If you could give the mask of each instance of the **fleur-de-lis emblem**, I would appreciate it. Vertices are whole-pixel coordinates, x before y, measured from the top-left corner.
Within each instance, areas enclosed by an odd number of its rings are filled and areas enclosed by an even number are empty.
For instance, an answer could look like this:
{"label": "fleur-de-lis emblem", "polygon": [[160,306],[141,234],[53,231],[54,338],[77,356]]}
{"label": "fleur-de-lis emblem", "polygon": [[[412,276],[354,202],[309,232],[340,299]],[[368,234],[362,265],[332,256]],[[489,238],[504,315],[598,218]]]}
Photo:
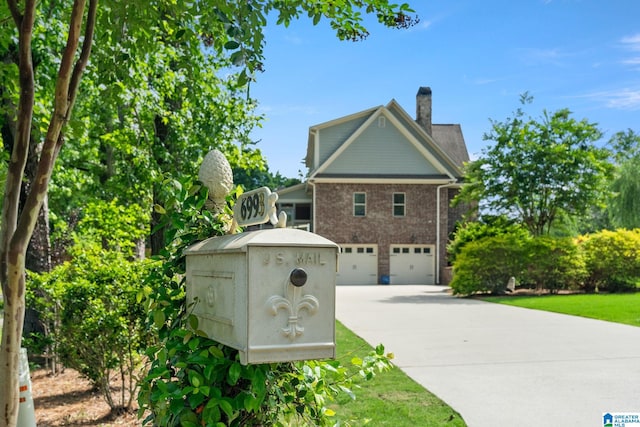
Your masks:
{"label": "fleur-de-lis emblem", "polygon": [[319,307],[319,302],[317,298],[311,295],[302,295],[302,287],[294,286],[287,280],[284,291],[285,296],[275,295],[270,297],[267,301],[267,307],[269,311],[273,316],[277,316],[279,310],[282,309],[288,312],[288,321],[287,326],[281,329],[282,333],[292,341],[304,333],[304,327],[299,323],[300,317],[299,315],[301,310],[306,309],[309,315],[314,315],[317,311]]}

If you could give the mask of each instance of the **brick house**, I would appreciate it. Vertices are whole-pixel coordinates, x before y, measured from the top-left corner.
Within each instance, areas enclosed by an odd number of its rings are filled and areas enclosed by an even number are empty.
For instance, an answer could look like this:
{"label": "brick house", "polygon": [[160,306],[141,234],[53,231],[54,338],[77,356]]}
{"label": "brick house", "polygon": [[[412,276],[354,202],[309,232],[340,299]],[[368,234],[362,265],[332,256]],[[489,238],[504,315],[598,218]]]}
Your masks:
{"label": "brick house", "polygon": [[445,282],[446,244],[456,222],[461,216],[461,211],[450,207],[450,202],[461,186],[463,163],[470,159],[459,124],[431,124],[432,96],[430,87],[420,87],[416,97],[416,120],[412,119],[396,101],[310,127],[305,163],[310,172],[305,183],[279,190],[279,209],[288,213],[288,226],[302,227],[338,243],[341,248],[338,266],[337,284],[436,284]]}

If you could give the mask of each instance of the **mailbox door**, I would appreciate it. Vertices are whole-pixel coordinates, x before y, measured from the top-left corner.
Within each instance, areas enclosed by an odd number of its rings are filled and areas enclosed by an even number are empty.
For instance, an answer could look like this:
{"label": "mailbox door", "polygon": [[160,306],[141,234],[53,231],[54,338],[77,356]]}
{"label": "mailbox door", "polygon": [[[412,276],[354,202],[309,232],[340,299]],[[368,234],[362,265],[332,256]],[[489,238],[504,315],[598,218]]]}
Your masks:
{"label": "mailbox door", "polygon": [[212,339],[231,347],[244,351],[247,343],[246,305],[247,294],[246,259],[244,253],[206,254],[187,257],[187,303],[197,300],[192,312],[199,318],[199,328],[203,331]]}
{"label": "mailbox door", "polygon": [[263,247],[257,246],[249,248],[249,277],[248,350],[247,359],[248,363],[260,363],[312,359],[335,358],[335,285],[337,254],[337,249],[333,247]]}

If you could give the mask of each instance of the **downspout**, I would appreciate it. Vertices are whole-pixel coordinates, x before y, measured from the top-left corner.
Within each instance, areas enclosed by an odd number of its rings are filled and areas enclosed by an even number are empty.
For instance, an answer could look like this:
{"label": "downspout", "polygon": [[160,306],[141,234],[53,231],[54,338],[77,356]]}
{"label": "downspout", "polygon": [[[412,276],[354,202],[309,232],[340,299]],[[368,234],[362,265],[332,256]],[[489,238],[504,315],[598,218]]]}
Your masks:
{"label": "downspout", "polygon": [[436,278],[435,282],[439,285],[440,283],[440,244],[441,240],[440,233],[441,226],[440,225],[440,216],[441,218],[440,209],[441,200],[440,193],[441,189],[446,188],[454,187],[459,185],[456,180],[449,181],[449,183],[437,186],[436,203],[437,205],[436,220]]}
{"label": "downspout", "polygon": [[309,132],[313,134],[314,140],[314,144],[313,151],[314,149],[313,159],[313,163],[310,168],[309,176],[307,180],[307,184],[312,187],[312,227],[313,233],[317,234],[316,229],[316,198],[315,183],[313,177],[315,171],[317,167],[318,158],[319,154],[319,134],[317,129],[311,128]]}
{"label": "downspout", "polygon": [[317,234],[316,231],[316,201],[315,184],[312,178],[307,180],[307,185],[311,186],[312,192],[312,229],[313,233]]}

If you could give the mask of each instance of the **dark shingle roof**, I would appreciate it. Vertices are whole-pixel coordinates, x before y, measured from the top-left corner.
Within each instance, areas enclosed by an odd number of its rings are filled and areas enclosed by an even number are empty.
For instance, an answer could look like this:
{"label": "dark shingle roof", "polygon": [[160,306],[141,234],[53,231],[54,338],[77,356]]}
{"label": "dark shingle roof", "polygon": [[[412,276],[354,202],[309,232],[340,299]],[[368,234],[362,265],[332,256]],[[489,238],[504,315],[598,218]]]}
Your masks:
{"label": "dark shingle roof", "polygon": [[463,165],[470,160],[460,125],[458,124],[432,124],[432,137],[435,142],[454,162],[459,168],[463,168]]}

